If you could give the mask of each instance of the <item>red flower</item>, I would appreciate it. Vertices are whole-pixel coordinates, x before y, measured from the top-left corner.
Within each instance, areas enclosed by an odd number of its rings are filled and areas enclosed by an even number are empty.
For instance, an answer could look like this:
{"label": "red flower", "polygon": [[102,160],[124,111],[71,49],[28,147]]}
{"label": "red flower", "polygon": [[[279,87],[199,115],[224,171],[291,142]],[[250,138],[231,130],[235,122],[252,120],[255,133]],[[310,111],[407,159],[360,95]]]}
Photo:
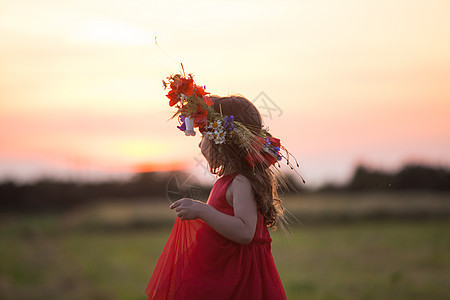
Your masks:
{"label": "red flower", "polygon": [[[167,78],[169,79],[170,85],[170,92],[166,95],[170,100],[169,105],[173,106],[181,100],[180,94],[183,94],[188,97],[194,95],[194,94],[198,97],[202,99],[207,106],[211,106],[213,103],[209,96],[208,97],[209,92],[206,92],[204,88],[195,84],[192,76],[187,78],[183,77],[179,74]],[[165,87],[168,85],[164,82]]]}
{"label": "red flower", "polygon": [[187,96],[190,96],[194,94],[194,86],[193,79],[191,78],[184,78],[179,75],[175,75],[174,77],[168,78],[173,81],[171,82],[170,87],[174,92],[183,94]]}
{"label": "red flower", "polygon": [[180,94],[184,94],[186,96],[190,96],[194,94],[194,86],[193,79],[191,78],[184,78],[179,75],[176,75],[168,79],[171,80],[170,87],[171,89],[167,95],[166,95],[170,100],[169,104],[171,107],[180,101]]}
{"label": "red flower", "polygon": [[173,106],[180,101],[180,98],[178,93],[173,90],[172,90],[165,96],[168,97],[170,99],[169,104],[171,107]]}
{"label": "red flower", "polygon": [[271,144],[272,146],[276,147],[280,147],[280,139],[273,137],[269,137],[268,140]]}
{"label": "red flower", "polygon": [[210,97],[205,95],[203,96],[203,100],[207,106],[209,106],[213,105],[213,103]]}
{"label": "red flower", "polygon": [[263,155],[269,166],[277,162],[277,159],[272,155],[266,152]]}
{"label": "red flower", "polygon": [[181,78],[179,79],[179,83],[177,86],[177,92],[183,94],[187,96],[190,96],[194,94],[194,88],[193,79],[191,78]]}
{"label": "red flower", "polygon": [[201,105],[200,107],[199,105],[197,110],[193,115],[192,113],[191,118],[194,118],[194,127],[198,127],[200,129],[204,129],[202,128],[206,125],[207,115],[207,111],[202,109]]}
{"label": "red flower", "polygon": [[266,168],[273,164],[278,160],[271,155],[272,154],[266,153],[261,154],[261,153],[256,154],[252,153],[254,154],[248,154],[244,157],[247,161],[252,167],[256,165],[264,162],[264,165]]}
{"label": "red flower", "polygon": [[258,152],[258,154],[255,153],[249,154],[246,155],[245,158],[247,161],[252,167],[264,161],[264,157]]}
{"label": "red flower", "polygon": [[265,139],[259,136],[255,136],[252,143],[254,148],[255,148],[256,151],[260,151],[262,147],[265,143]]}
{"label": "red flower", "polygon": [[[259,136],[255,136],[252,145],[257,152],[253,152],[250,154],[246,154],[245,158],[250,165],[254,166],[257,164],[263,163],[266,168],[273,164],[277,162],[277,158],[272,154],[264,151],[260,152],[263,146],[266,142],[266,140]],[[280,147],[280,139],[272,137],[269,137],[268,140],[273,147]]]}
{"label": "red flower", "polygon": [[262,162],[264,159],[260,152],[261,149],[265,143],[265,141],[262,137],[258,136],[254,136],[254,138],[252,142],[252,148],[251,153],[246,155],[245,157],[249,164],[252,166]]}
{"label": "red flower", "polygon": [[204,102],[207,106],[211,106],[213,103],[209,96],[206,95],[211,93],[205,91],[203,87],[196,85],[194,85],[195,92],[198,97],[202,98]]}
{"label": "red flower", "polygon": [[195,86],[195,92],[197,96],[202,97],[207,94],[210,94],[207,92],[205,92],[204,88],[200,86],[196,85]]}

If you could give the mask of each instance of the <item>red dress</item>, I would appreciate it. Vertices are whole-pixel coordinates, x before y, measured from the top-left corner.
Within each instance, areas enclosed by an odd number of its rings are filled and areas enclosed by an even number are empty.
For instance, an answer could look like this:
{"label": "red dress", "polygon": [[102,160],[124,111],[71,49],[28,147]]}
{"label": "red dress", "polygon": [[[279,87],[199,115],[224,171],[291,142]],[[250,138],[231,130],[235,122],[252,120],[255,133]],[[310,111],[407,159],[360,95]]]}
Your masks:
{"label": "red dress", "polygon": [[[250,244],[244,245],[233,242],[222,236],[201,220],[182,220],[177,217],[171,233],[145,290],[148,299],[180,299],[184,300],[223,299],[250,299],[254,300],[263,299],[287,299],[271,253],[271,244],[272,240],[259,210],[254,238]],[[234,172],[221,177],[214,184],[207,203],[225,214],[234,215],[233,207],[228,204],[225,197],[226,188],[238,173]]]}

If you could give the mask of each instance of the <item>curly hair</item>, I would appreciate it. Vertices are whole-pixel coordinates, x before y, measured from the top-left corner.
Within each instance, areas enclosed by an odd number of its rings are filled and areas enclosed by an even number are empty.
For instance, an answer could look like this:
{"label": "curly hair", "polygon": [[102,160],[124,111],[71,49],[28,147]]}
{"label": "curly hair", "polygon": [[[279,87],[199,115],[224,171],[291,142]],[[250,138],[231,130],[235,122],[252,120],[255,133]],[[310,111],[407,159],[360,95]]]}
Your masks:
{"label": "curly hair", "polygon": [[[245,158],[245,154],[237,145],[231,144],[222,144],[220,150],[218,144],[210,143],[208,159],[209,168],[211,173],[221,176],[225,173],[225,168],[235,170],[247,178],[248,178],[252,185],[252,191],[259,210],[264,218],[264,222],[266,226],[275,228],[279,221],[284,221],[284,209],[282,205],[282,201],[278,195],[278,189],[281,183],[285,186],[283,179],[271,169],[261,164],[251,166]],[[261,115],[252,102],[245,98],[240,96],[230,96],[226,97],[210,96],[213,103],[214,110],[225,115],[233,115],[235,120],[245,124],[245,126],[255,133],[260,133],[263,127]]]}

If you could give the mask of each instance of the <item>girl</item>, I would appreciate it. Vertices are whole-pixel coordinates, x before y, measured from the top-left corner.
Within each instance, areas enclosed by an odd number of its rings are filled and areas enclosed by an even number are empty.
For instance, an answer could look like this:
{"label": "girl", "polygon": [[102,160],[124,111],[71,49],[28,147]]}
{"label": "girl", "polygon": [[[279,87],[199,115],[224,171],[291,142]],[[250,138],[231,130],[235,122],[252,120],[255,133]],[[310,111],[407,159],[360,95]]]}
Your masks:
{"label": "girl", "polygon": [[[268,228],[282,221],[283,209],[277,194],[278,182],[271,167],[281,158],[279,140],[272,137],[262,126],[261,116],[255,106],[245,98],[236,96],[228,97],[206,97],[203,88],[194,84],[191,76],[187,78],[180,75],[169,77],[171,89],[168,95],[172,106],[178,103],[181,125],[177,128],[192,136],[192,125],[199,128],[203,138],[199,145],[212,173],[220,176],[211,190],[207,203],[188,198],[181,198],[169,207],[177,212],[175,224],[145,291],[150,299],[287,299],[271,253],[271,239]],[[173,91],[178,93],[179,103],[172,101]],[[192,94],[188,84],[192,84]]]}

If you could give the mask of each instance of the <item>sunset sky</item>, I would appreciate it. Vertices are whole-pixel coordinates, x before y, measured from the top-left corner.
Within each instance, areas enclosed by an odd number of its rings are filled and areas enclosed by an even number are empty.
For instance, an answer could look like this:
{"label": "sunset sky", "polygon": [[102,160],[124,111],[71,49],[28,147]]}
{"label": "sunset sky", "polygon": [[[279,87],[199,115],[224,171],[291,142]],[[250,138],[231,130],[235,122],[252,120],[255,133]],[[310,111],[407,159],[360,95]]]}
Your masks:
{"label": "sunset sky", "polygon": [[[450,167],[450,0],[415,1],[384,0],[376,1],[159,1],[7,0],[0,3],[0,177],[28,180],[43,176],[91,180],[126,176],[137,170],[163,170],[188,167],[202,177],[204,164],[198,147],[199,137],[186,137],[176,127],[176,120],[167,121],[174,111],[168,104],[161,82],[168,75],[178,72],[180,62],[208,92],[219,95],[240,94],[254,102],[264,116],[265,124],[300,161],[300,172],[311,186],[332,182],[341,183],[348,179],[356,164],[363,163],[378,169],[395,170],[407,162],[421,162]],[[263,105],[265,101],[278,110],[269,115]]]}

